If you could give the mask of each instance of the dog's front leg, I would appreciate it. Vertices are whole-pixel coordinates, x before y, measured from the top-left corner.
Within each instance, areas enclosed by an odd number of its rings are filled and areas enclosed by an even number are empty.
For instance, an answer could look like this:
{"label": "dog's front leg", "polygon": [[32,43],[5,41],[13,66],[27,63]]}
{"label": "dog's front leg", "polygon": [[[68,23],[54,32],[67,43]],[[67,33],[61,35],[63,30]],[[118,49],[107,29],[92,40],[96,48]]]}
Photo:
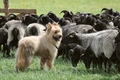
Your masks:
{"label": "dog's front leg", "polygon": [[50,69],[54,68],[53,67],[54,62],[54,58],[50,57],[52,58],[47,59],[46,64],[47,62],[47,65],[49,68]]}

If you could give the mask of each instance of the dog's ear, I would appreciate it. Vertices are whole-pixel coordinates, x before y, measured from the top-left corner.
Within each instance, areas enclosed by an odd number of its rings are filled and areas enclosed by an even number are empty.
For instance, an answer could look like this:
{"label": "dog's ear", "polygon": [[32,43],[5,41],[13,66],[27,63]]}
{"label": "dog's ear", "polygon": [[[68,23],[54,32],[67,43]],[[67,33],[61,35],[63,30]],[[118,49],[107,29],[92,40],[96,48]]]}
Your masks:
{"label": "dog's ear", "polygon": [[58,26],[58,23],[54,22],[53,25]]}
{"label": "dog's ear", "polygon": [[52,24],[50,23],[48,23],[47,30],[48,35],[52,27]]}

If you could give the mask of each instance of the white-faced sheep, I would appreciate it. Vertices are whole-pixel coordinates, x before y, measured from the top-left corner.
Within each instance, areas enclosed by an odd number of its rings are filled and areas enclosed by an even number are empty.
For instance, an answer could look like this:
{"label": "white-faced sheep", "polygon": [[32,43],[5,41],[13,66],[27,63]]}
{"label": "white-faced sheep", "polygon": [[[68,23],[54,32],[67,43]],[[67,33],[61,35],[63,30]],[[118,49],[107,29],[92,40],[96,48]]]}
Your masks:
{"label": "white-faced sheep", "polygon": [[90,49],[97,58],[101,57],[99,56],[103,56],[107,59],[108,65],[108,72],[110,71],[111,63],[110,59],[112,55],[115,50],[115,45],[114,40],[115,42],[114,38],[117,36],[118,32],[117,30],[102,30],[104,31],[95,32],[97,33],[82,34],[80,33],[78,34],[75,32],[68,34],[68,36],[64,38],[63,39],[62,43],[76,43],[82,46],[87,49]]}

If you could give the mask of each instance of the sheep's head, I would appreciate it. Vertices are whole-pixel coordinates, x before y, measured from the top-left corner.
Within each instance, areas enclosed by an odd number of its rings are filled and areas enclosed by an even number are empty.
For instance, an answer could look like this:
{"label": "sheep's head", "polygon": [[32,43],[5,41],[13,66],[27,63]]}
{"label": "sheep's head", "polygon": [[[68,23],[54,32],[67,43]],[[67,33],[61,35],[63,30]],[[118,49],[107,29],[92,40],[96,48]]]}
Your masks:
{"label": "sheep's head", "polygon": [[76,67],[81,57],[81,56],[85,54],[85,51],[86,49],[79,45],[76,45],[75,47],[69,50],[69,53],[71,56],[72,65],[75,67]]}
{"label": "sheep's head", "polygon": [[72,43],[76,43],[78,39],[77,38],[77,34],[79,33],[75,32],[71,32],[71,33],[63,37],[62,42],[64,44]]}

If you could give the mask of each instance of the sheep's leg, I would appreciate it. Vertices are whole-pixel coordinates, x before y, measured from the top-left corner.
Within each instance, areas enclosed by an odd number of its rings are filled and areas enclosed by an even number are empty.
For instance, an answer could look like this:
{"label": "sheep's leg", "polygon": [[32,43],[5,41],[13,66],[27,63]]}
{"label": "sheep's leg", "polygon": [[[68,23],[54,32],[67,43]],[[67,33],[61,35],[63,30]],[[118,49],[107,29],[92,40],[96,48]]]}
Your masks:
{"label": "sheep's leg", "polygon": [[107,63],[107,59],[104,60],[105,72],[106,72]]}
{"label": "sheep's leg", "polygon": [[119,73],[120,71],[120,61],[118,59],[116,63],[117,65],[116,66],[118,70]]}
{"label": "sheep's leg", "polygon": [[112,64],[110,59],[108,59],[108,74],[110,72],[111,66]]}
{"label": "sheep's leg", "polygon": [[10,57],[10,48],[7,44],[6,46],[6,50],[7,49],[6,53],[7,57]]}
{"label": "sheep's leg", "polygon": [[96,57],[93,57],[93,62],[92,60],[93,64],[93,71],[95,67],[96,69],[97,67],[97,61]]}
{"label": "sheep's leg", "polygon": [[3,43],[3,50],[1,49],[2,43],[0,46],[0,51],[3,51],[3,57],[5,57],[5,50],[4,52],[5,45]]}
{"label": "sheep's leg", "polygon": [[102,68],[102,59],[101,58],[103,57],[99,57],[98,60],[98,66],[101,71]]}
{"label": "sheep's leg", "polygon": [[64,48],[65,54],[64,58],[67,62],[68,58],[68,51],[65,49]]}

